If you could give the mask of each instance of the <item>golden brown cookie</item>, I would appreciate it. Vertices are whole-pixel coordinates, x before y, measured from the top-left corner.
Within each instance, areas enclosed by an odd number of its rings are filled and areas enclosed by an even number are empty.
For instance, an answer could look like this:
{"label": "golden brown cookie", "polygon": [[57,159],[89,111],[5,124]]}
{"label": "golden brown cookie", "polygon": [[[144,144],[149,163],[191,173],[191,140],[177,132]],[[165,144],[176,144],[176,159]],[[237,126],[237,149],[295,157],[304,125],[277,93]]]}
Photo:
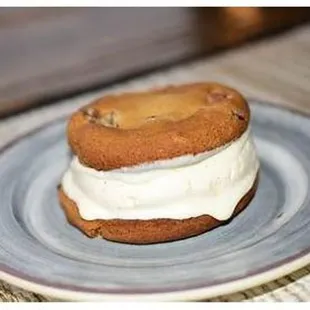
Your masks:
{"label": "golden brown cookie", "polygon": [[187,154],[196,154],[219,147],[240,137],[248,126],[250,115],[249,108],[245,99],[236,91],[228,87],[215,83],[197,83],[178,86],[172,86],[161,89],[136,93],[125,93],[120,95],[106,96],[95,101],[73,114],[69,122],[67,131],[69,143],[73,151],[84,165],[100,170],[109,170],[159,160],[168,159]]}
{"label": "golden brown cookie", "polygon": [[59,200],[69,222],[78,228],[89,237],[102,237],[109,240],[126,243],[137,244],[148,244],[183,239],[203,233],[212,229],[229,221],[246,208],[253,197],[256,191],[258,181],[257,177],[253,186],[243,198],[239,201],[231,218],[227,221],[220,221],[208,215],[204,215],[183,220],[169,219],[135,220],[124,220],[120,219],[106,220],[85,220],[80,215],[76,203],[67,196],[59,186],[58,190]]}

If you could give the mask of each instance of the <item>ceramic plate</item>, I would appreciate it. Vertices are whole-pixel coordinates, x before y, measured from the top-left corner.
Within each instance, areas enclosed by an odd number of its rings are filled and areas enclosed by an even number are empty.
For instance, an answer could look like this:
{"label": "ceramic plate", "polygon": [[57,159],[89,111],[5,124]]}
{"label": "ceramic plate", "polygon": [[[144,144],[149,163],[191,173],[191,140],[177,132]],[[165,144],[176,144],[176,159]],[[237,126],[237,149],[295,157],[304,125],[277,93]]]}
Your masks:
{"label": "ceramic plate", "polygon": [[40,293],[64,299],[87,300],[113,299],[120,300],[128,299],[185,300],[200,299],[233,292],[263,283],[293,271],[310,262],[310,195],[309,188],[310,166],[310,120],[306,117],[260,103],[252,102],[252,130],[261,162],[261,171],[258,192],[248,208],[229,224],[197,237],[169,243],[142,246],[121,244],[97,239],[89,239],[76,229],[68,224],[57,200],[56,187],[70,160],[70,154],[65,137],[65,119],[58,120],[24,137],[1,151],[0,158],[0,199],[1,203],[0,230],[0,277],[15,285]]}

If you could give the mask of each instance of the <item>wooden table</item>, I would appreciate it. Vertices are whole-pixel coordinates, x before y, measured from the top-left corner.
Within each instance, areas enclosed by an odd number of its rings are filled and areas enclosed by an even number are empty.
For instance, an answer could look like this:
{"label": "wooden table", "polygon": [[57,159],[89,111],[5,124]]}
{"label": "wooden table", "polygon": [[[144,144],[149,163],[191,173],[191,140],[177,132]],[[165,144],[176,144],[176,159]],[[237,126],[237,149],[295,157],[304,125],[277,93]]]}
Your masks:
{"label": "wooden table", "polygon": [[310,8],[208,8],[202,9],[172,8],[0,8],[0,116],[6,115],[34,106],[50,103],[62,98],[111,85],[117,81],[124,80],[166,66],[185,61],[224,49],[237,46],[252,39],[272,34],[310,20]]}

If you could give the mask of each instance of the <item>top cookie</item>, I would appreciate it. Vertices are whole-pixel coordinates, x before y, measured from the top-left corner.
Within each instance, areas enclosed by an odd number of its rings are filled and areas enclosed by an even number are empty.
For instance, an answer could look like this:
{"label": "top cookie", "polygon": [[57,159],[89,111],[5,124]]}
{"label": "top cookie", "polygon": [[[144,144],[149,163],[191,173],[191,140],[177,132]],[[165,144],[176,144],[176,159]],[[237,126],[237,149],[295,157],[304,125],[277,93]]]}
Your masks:
{"label": "top cookie", "polygon": [[245,99],[234,89],[215,83],[195,83],[147,91],[106,96],[91,103],[73,114],[69,122],[67,130],[69,144],[82,163],[97,170],[109,170],[159,160],[168,159],[188,154],[195,154],[214,149],[239,138],[248,126],[250,115],[249,107]]}

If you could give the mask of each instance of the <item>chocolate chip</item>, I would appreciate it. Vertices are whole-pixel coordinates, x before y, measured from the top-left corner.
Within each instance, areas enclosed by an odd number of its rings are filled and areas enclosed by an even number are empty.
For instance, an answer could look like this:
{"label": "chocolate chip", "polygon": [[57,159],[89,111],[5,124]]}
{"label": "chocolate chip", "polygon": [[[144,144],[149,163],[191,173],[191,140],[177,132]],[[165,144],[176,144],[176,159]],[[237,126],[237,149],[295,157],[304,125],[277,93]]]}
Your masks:
{"label": "chocolate chip", "polygon": [[113,111],[110,112],[103,115],[100,115],[99,111],[93,108],[89,107],[87,108],[85,108],[81,109],[81,111],[84,115],[88,122],[93,123],[100,125],[102,125],[108,127],[115,127],[115,128],[119,127],[119,125],[116,120],[116,113]]}
{"label": "chocolate chip", "polygon": [[238,118],[240,120],[245,120],[245,115],[243,111],[238,109],[239,110],[233,110],[232,112],[233,116]]}
{"label": "chocolate chip", "polygon": [[119,127],[119,123],[118,125],[117,120],[116,113],[113,111],[110,112],[101,116],[100,117],[97,122],[97,123],[107,127],[112,127],[116,128]]}
{"label": "chocolate chip", "polygon": [[154,115],[150,115],[152,116],[149,116],[145,119],[148,121],[152,121],[156,119],[156,116]]}
{"label": "chocolate chip", "polygon": [[81,111],[85,116],[97,118],[99,115],[99,114],[98,110],[97,110],[93,108],[90,107],[86,108],[82,108]]}
{"label": "chocolate chip", "polygon": [[98,117],[99,117],[99,113],[98,110],[95,109],[91,107],[84,107],[86,108],[82,108],[81,111],[86,119],[87,119],[88,122],[95,123]]}

